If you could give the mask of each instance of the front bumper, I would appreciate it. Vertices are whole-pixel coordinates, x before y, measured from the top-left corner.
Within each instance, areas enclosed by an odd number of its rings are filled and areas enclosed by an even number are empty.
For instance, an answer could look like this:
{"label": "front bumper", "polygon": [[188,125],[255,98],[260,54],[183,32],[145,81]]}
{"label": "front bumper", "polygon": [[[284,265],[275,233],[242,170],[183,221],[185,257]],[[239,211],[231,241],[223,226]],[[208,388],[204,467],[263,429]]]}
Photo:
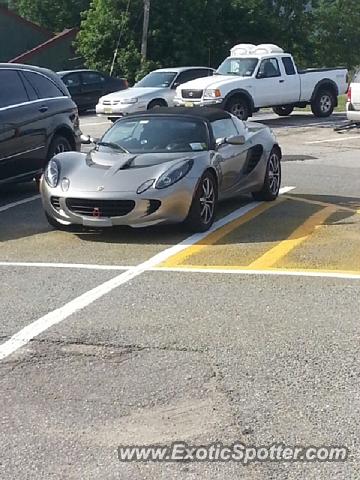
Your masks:
{"label": "front bumper", "polygon": [[96,113],[98,116],[110,118],[114,117],[115,118],[119,118],[139,111],[146,110],[147,105],[143,102],[138,102],[131,104],[124,104],[108,105],[98,104],[96,107]]}
{"label": "front bumper", "polygon": [[[43,178],[40,187],[43,206],[48,215],[61,222],[68,224],[76,224],[96,228],[102,228],[123,225],[134,227],[142,227],[168,223],[180,223],[186,219],[191,205],[195,188],[198,180],[190,177],[184,181],[162,190],[152,188],[140,195],[133,192],[75,192],[70,190],[65,193],[58,187],[53,189],[48,186]],[[134,201],[134,206],[128,214],[117,216],[102,216],[101,208],[96,207],[96,201],[102,202],[118,200]],[[69,198],[90,201],[94,204],[94,209],[85,215],[74,212],[67,201]],[[57,208],[54,207],[52,198],[57,198],[56,204]]]}

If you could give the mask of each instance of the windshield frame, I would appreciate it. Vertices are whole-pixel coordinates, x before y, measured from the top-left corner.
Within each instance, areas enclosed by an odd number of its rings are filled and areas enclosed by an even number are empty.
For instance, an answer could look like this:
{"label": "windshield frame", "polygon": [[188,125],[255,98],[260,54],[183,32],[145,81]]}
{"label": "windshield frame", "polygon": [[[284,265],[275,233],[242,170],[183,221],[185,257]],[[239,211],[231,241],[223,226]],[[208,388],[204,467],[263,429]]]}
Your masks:
{"label": "windshield frame", "polygon": [[[258,57],[246,56],[240,56],[238,57],[228,57],[222,62],[218,68],[215,73],[216,75],[233,76],[237,76],[246,78],[250,78],[253,77],[256,71],[260,61]],[[233,61],[239,60],[237,61],[246,60],[251,60],[255,61],[255,63],[251,74],[249,75],[241,75],[237,73],[230,73],[232,72],[223,73],[219,72],[219,70],[226,62],[234,60]]]}
{"label": "windshield frame", "polygon": [[[198,149],[190,150],[168,150],[164,149],[160,150],[151,150],[145,151],[131,148],[123,144],[123,139],[121,146],[119,143],[119,147],[128,150],[129,154],[134,155],[139,155],[170,154],[185,154],[190,155],[199,154],[213,150],[213,141],[208,121],[206,119],[190,115],[189,115],[159,114],[150,114],[133,115],[129,115],[120,119],[111,126],[104,134],[99,141],[99,143],[104,142],[109,142],[116,143],[111,137],[107,138],[108,135],[122,124],[126,122],[137,121],[137,122],[144,121],[151,119],[156,119],[179,120],[197,122],[205,127],[206,141],[206,148],[197,150]],[[132,136],[135,130],[139,126],[139,122],[134,128],[131,133]],[[121,151],[115,153],[123,154]],[[107,146],[102,148],[108,148]]]}
{"label": "windshield frame", "polygon": [[[178,72],[177,72],[169,70],[167,71],[154,71],[150,72],[144,77],[135,84],[133,88],[162,88],[171,89],[178,76]],[[168,86],[161,85],[153,86],[145,86],[141,85],[141,81],[142,83],[146,78],[152,76],[159,75],[162,74],[172,74],[173,76],[172,80],[171,81]]]}

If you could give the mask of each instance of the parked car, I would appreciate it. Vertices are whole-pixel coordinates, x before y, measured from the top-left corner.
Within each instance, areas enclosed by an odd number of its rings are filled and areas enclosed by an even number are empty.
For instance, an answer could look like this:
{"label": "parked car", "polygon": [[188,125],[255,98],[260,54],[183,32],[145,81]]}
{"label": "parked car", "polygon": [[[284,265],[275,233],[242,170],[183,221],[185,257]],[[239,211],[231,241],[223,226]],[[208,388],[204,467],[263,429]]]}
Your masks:
{"label": "parked car", "polygon": [[26,65],[8,64],[0,64],[0,183],[26,181],[40,175],[49,159],[61,152],[81,149],[78,111],[65,86],[55,73],[45,69]]}
{"label": "parked car", "polygon": [[92,70],[75,70],[71,71],[67,71],[57,72],[68,89],[74,101],[77,105],[80,112],[83,112],[90,109],[94,109],[98,102],[100,97],[109,93],[120,91],[128,88],[128,83],[126,79],[112,77],[100,72]]}
{"label": "parked car", "polygon": [[112,120],[115,120],[124,115],[163,106],[174,106],[175,91],[178,86],[186,82],[199,78],[212,76],[214,71],[213,69],[206,67],[183,67],[179,68],[159,69],[152,72],[147,75],[133,87],[123,92],[118,92],[105,96],[100,99],[95,112],[100,116],[105,116]]}
{"label": "parked car", "polygon": [[241,44],[231,48],[231,55],[220,66],[212,78],[200,79],[187,83],[177,88],[175,101],[175,105],[190,106],[217,106],[231,112],[239,118],[245,120],[255,112],[264,107],[273,107],[274,112],[280,116],[290,115],[295,107],[305,108],[309,104],[315,117],[326,117],[331,115],[338,102],[338,96],[346,93],[348,85],[348,71],[344,68],[326,68],[299,70],[290,54],[286,53],[278,46],[269,44],[256,46],[245,44]]}
{"label": "parked car", "polygon": [[[42,201],[49,223],[57,229],[66,229],[75,224],[101,228],[116,225],[127,225],[139,227],[165,223],[185,222],[191,231],[207,231],[214,221],[218,201],[251,192],[256,200],[273,201],[278,197],[281,180],[281,151],[272,132],[268,127],[252,122],[246,124],[227,112],[209,108],[160,108],[151,111],[129,115],[117,121],[96,144],[90,153],[62,153],[53,158],[49,163],[41,183]],[[85,143],[90,143],[91,139],[87,138]]]}
{"label": "parked car", "polygon": [[348,120],[356,123],[360,123],[360,71],[358,71],[349,87],[348,94],[347,103],[346,107]]}

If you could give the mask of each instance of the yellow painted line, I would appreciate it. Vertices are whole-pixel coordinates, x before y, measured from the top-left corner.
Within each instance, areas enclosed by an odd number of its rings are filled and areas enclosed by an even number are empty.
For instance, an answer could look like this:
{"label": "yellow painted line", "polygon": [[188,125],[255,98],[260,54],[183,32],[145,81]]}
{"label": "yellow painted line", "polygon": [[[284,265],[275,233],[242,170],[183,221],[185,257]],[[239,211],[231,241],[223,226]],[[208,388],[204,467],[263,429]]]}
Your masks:
{"label": "yellow painted line", "polygon": [[295,201],[300,202],[306,203],[312,205],[316,205],[324,207],[333,207],[337,209],[337,210],[341,210],[348,211],[354,214],[359,214],[360,210],[352,209],[348,207],[343,206],[325,202],[309,199],[298,197],[285,195],[284,198]]}
{"label": "yellow painted line", "polygon": [[316,228],[325,222],[328,217],[338,210],[333,206],[329,206],[312,215],[285,240],[280,243],[249,265],[249,268],[255,270],[260,269],[266,269],[273,266],[288,254],[296,247],[302,243],[313,233]]}
{"label": "yellow painted line", "polygon": [[175,267],[183,263],[188,258],[198,253],[209,246],[213,245],[239,227],[248,222],[269,209],[280,204],[281,202],[286,201],[284,197],[274,202],[261,204],[243,216],[226,225],[210,234],[198,243],[191,246],[185,250],[175,255],[162,264],[161,267]]}

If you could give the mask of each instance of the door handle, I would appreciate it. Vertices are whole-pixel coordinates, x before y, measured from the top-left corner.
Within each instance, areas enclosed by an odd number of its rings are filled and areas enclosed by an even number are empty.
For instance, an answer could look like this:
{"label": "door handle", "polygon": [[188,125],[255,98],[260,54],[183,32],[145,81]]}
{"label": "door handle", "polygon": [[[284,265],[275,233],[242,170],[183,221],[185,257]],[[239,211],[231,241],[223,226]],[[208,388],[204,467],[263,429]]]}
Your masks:
{"label": "door handle", "polygon": [[39,110],[40,113],[46,113],[48,111],[48,107],[44,105],[40,107]]}
{"label": "door handle", "polygon": [[280,82],[278,83],[284,83],[286,81],[282,79],[278,81]]}

